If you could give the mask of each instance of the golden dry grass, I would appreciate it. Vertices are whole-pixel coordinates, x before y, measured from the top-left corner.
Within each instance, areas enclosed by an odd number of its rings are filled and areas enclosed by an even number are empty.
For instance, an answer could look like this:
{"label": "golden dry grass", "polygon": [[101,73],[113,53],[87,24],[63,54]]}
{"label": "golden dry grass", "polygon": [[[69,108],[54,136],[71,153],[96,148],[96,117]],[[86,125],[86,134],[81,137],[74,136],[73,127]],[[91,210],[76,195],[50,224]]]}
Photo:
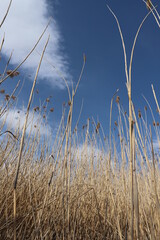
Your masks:
{"label": "golden dry grass", "polygon": [[[103,148],[97,147],[98,137],[95,129],[94,135],[89,136],[86,129],[83,147],[79,147],[77,136],[73,133],[72,140],[72,150],[70,173],[69,194],[68,191],[68,182],[66,183],[64,175],[66,174],[64,170],[66,167],[69,174],[69,166],[64,166],[65,150],[66,149],[62,148],[55,168],[55,160],[49,154],[46,145],[42,149],[42,154],[37,154],[38,145],[36,143],[35,138],[31,138],[27,150],[23,153],[17,188],[17,208],[16,227],[17,239],[129,239],[131,227],[130,225],[131,213],[131,199],[129,166],[127,162],[127,151],[129,154],[129,145],[125,139],[119,141],[122,142],[119,158],[115,151],[115,146],[112,155],[112,168],[109,167],[109,155]],[[140,239],[159,239],[160,233],[160,223],[159,212],[156,197],[152,162],[151,165],[151,170],[149,170],[146,163],[137,146],[137,158],[136,171],[138,190],[139,214],[139,229]],[[14,224],[13,209],[13,184],[16,172],[16,167],[18,152],[17,143],[14,145],[15,140],[5,137],[1,143],[0,170],[0,180],[1,184],[0,195],[0,239],[13,239]],[[159,167],[160,159],[156,156],[155,166],[156,184],[158,196],[160,195],[160,182]],[[54,172],[51,184],[48,185],[52,172],[54,166]],[[56,157],[56,150],[61,146],[55,145],[54,151]],[[92,145],[88,143],[90,136],[92,140]],[[69,153],[67,156],[67,164],[69,159]]]}

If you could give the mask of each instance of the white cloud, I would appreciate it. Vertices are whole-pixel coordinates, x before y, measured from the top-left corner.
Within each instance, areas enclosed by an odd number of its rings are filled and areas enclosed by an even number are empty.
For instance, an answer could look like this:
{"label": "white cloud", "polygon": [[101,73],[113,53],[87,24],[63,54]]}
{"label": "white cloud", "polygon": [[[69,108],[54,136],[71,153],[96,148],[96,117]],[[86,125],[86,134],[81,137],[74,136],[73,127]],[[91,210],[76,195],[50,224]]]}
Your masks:
{"label": "white cloud", "polygon": [[160,143],[158,139],[154,139],[156,140],[153,140],[153,146],[156,151],[160,149]]}
{"label": "white cloud", "polygon": [[[16,65],[20,63],[30,51],[35,44],[48,22],[50,17],[48,10],[49,6],[46,0],[13,0],[9,13],[0,31],[0,41],[2,41],[3,35],[5,31],[5,41],[2,52],[8,59],[13,49],[14,50],[12,60],[11,58],[11,63]],[[64,84],[62,79],[58,75],[54,69],[47,63],[47,61],[51,62],[66,78],[70,78],[69,77],[66,58],[62,48],[62,37],[59,30],[58,26],[55,20],[53,20],[43,38],[39,44],[36,51],[34,51],[27,61],[23,64],[23,69],[27,70],[27,74],[30,75],[34,74],[38,65],[40,59],[40,55],[37,52],[41,53],[49,34],[50,34],[50,40],[45,54],[45,58],[42,63],[39,76],[42,79],[46,78],[51,86],[56,86],[60,88],[64,88]],[[9,4],[9,0],[0,0],[0,21],[2,20]]]}
{"label": "white cloud", "polygon": [[[88,143],[86,144],[84,143],[77,146],[75,155],[75,159],[79,159],[81,164],[81,160],[85,160],[85,164],[89,164],[94,163],[92,164],[96,167],[97,164],[100,159],[101,159],[101,161],[105,160],[106,156],[106,154],[103,149],[99,148],[98,146],[89,144]],[[74,146],[72,151],[74,154],[75,149]]]}
{"label": "white cloud", "polygon": [[[14,108],[16,109],[11,109],[6,112],[0,119],[0,121],[1,123],[5,121],[5,124],[7,128],[7,130],[17,130],[19,127],[20,131],[22,131],[24,124],[26,116],[26,109],[20,109]],[[36,133],[38,131],[40,131],[40,135],[42,136],[46,135],[46,136],[50,134],[52,129],[50,125],[46,123],[42,116],[37,112],[31,111],[29,115],[26,132],[28,134],[31,132],[32,135]]]}

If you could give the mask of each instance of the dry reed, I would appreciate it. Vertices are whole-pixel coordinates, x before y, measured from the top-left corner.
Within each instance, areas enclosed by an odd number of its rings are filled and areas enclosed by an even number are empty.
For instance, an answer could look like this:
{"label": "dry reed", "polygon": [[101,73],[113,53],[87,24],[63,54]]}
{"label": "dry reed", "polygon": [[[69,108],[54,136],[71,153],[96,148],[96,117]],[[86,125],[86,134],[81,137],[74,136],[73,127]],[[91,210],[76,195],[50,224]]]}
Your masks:
{"label": "dry reed", "polygon": [[[68,84],[61,74],[68,91],[68,114],[65,122],[66,103],[64,106],[64,110],[57,134],[53,146],[49,145],[51,139],[43,139],[40,135],[39,126],[31,122],[31,129],[35,128],[34,135],[31,130],[25,137],[27,120],[30,109],[30,105],[37,77],[36,74],[28,105],[26,119],[22,134],[19,127],[13,132],[9,129],[4,131],[5,119],[0,128],[0,135],[2,139],[0,143],[0,239],[60,239],[76,240],[100,239],[160,239],[160,205],[159,201],[160,191],[160,157],[154,143],[152,133],[155,127],[157,140],[159,144],[159,123],[155,119],[152,108],[146,100],[155,124],[152,128],[147,121],[147,107],[145,107],[145,115],[139,110],[137,115],[133,106],[131,95],[131,74],[133,53],[139,32],[148,15],[152,13],[156,21],[159,21],[159,16],[153,5],[148,1],[150,11],[143,20],[136,34],[131,54],[129,69],[128,68],[124,41],[119,22],[115,14],[111,11],[117,22],[122,42],[125,62],[126,83],[129,101],[129,117],[122,107],[119,95],[114,102],[118,89],[111,99],[109,139],[105,136],[101,123],[88,120],[84,126],[81,134],[79,134],[78,124],[82,109],[73,132],[72,128],[73,106],[76,93],[84,70],[86,59],[84,54],[82,70],[76,87],[71,92]],[[0,81],[0,85],[11,76],[17,75],[17,70],[30,55],[38,44],[44,33],[46,28],[27,57],[14,70],[7,73],[6,68]],[[18,87],[19,82],[6,102],[0,107],[0,118],[12,107],[11,101]],[[115,130],[112,129],[112,109],[114,103],[118,107],[118,116],[115,122]],[[153,94],[159,112],[159,106],[155,91],[152,85]],[[42,106],[45,113],[39,113],[46,117],[46,106]],[[40,107],[35,107],[33,112],[40,111]],[[12,1],[11,0],[4,21],[7,16]],[[38,73],[45,49],[44,49],[37,73]],[[5,90],[1,88],[0,93],[4,94]],[[50,97],[44,102],[48,104]],[[55,108],[50,108],[51,113]],[[0,50],[3,46],[3,38]],[[115,134],[119,134],[116,140]]]}

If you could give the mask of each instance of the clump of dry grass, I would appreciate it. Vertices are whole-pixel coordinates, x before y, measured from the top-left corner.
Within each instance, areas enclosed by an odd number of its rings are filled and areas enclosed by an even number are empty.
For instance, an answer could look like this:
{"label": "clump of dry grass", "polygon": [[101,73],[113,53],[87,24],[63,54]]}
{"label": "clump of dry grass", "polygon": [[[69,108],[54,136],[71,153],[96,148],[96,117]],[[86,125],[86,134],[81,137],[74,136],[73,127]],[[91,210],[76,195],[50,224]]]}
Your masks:
{"label": "clump of dry grass", "polygon": [[[116,151],[112,156],[114,160],[111,170],[108,164],[109,158],[109,154],[103,150],[102,146],[97,147],[98,142],[96,129],[91,137],[86,129],[84,146],[79,148],[79,142],[76,135],[73,135],[72,139],[69,193],[64,184],[64,170],[65,149],[61,148],[58,160],[55,157],[57,153],[56,151],[60,146],[53,147],[53,155],[50,157],[47,151],[47,146],[43,146],[43,159],[37,152],[38,145],[32,139],[27,150],[22,156],[21,165],[19,176],[19,183],[17,186],[17,210],[16,227],[17,239],[103,239],[128,239],[131,230],[130,225],[131,214],[130,213],[130,201],[131,197],[128,159],[129,147],[126,140],[120,139],[121,147],[121,158],[116,156]],[[158,239],[160,232],[159,214],[155,192],[155,180],[156,182],[156,190],[158,197],[160,193],[159,157],[156,157],[154,171],[148,169],[142,154],[137,146],[137,163],[136,167],[138,191],[139,195],[139,233],[140,239]],[[1,164],[0,177],[1,181],[0,204],[1,208],[0,217],[0,239],[13,239],[14,222],[13,209],[13,184],[16,171],[16,166],[18,151],[16,146],[11,139],[6,137],[1,144],[1,153],[0,160]],[[53,166],[55,166],[52,180],[49,185],[49,182]],[[92,145],[88,145],[88,139],[92,138]],[[68,224],[68,210],[69,212],[69,227]],[[119,127],[120,132],[123,126]],[[66,158],[69,159],[69,153]],[[153,171],[156,177],[154,178]]]}
{"label": "clump of dry grass", "polygon": [[[111,100],[109,140],[105,135],[101,123],[89,120],[83,127],[82,135],[78,134],[78,120],[74,132],[72,128],[72,120],[74,99],[84,70],[86,59],[84,54],[82,70],[76,88],[71,92],[67,83],[64,79],[68,92],[69,99],[68,104],[68,113],[66,121],[64,113],[53,146],[48,145],[49,139],[41,139],[39,128],[32,123],[36,130],[33,135],[25,135],[27,122],[32,96],[37,78],[36,76],[30,96],[23,132],[22,134],[19,128],[13,132],[9,130],[2,131],[5,121],[0,125],[0,181],[1,185],[0,192],[0,239],[77,239],[160,239],[160,174],[159,170],[160,164],[160,157],[153,143],[153,129],[160,148],[159,133],[159,123],[155,120],[152,109],[146,99],[153,118],[154,126],[150,126],[147,120],[147,107],[145,107],[145,115],[140,109],[136,114],[131,97],[131,73],[133,53],[137,37],[145,19],[142,22],[137,32],[131,54],[130,64],[128,72],[124,41],[118,20],[113,12],[111,11],[117,21],[123,45],[127,86],[129,101],[129,117],[122,107],[119,96],[116,96],[118,89]],[[7,101],[3,103],[0,109],[0,118],[4,115],[14,103],[16,91],[19,85],[19,81],[12,94],[7,94]],[[0,85],[9,77],[15,77],[19,75],[18,69],[35,48],[43,34],[29,54],[19,66],[12,71],[7,71],[8,63],[0,81]],[[115,102],[118,110],[118,118],[114,122],[116,130],[112,131],[112,107]],[[154,13],[154,16],[158,22],[157,14],[151,2],[149,6],[150,13]],[[159,107],[154,88],[152,85],[153,94],[159,112]],[[40,111],[40,107],[35,107],[33,112]],[[46,116],[46,107],[44,106],[45,115],[42,111],[42,117]],[[47,98],[45,103],[49,104],[50,98]],[[5,90],[1,88],[0,93],[4,94]],[[6,18],[9,8],[7,12],[0,27]],[[50,108],[50,112],[54,112],[54,108]],[[117,140],[114,134],[118,135]],[[43,52],[40,64],[43,57]]]}

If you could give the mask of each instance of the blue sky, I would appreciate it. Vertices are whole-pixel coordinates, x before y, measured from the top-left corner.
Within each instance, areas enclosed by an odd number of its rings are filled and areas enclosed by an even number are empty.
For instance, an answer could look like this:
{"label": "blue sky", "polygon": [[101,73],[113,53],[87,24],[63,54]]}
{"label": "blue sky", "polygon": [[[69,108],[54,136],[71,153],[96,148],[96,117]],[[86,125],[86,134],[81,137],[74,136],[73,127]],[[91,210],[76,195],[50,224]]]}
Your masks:
{"label": "blue sky", "polygon": [[[77,120],[83,99],[83,108],[80,121],[80,129],[86,122],[88,117],[101,122],[106,133],[109,125],[109,115],[111,98],[118,87],[119,93],[121,103],[126,111],[128,110],[126,83],[122,45],[115,19],[106,6],[108,4],[117,16],[122,30],[126,46],[127,56],[129,65],[130,53],[136,31],[143,18],[148,12],[143,1],[139,0],[132,1],[124,0],[114,0],[110,1],[96,0],[74,1],[76,0],[59,0],[55,1],[47,0],[14,0],[6,22],[2,28],[0,35],[1,39],[5,31],[6,41],[2,52],[1,71],[4,67],[7,60],[12,50],[14,49],[13,56],[9,69],[13,69],[23,58],[33,46],[47,23],[48,19],[52,16],[53,20],[48,30],[36,51],[33,55],[20,70],[20,75],[14,79],[7,79],[5,83],[1,85],[1,89],[5,89],[7,93],[11,93],[19,79],[24,82],[24,86],[19,95],[16,110],[23,107],[26,107],[35,72],[40,57],[39,54],[41,52],[47,37],[50,33],[50,43],[48,47],[38,80],[36,88],[40,94],[35,94],[32,108],[38,105],[51,95],[53,96],[49,104],[49,109],[54,107],[54,112],[49,115],[48,120],[51,127],[55,128],[58,124],[60,120],[62,111],[62,103],[68,101],[67,91],[63,84],[62,80],[48,62],[55,66],[65,77],[70,85],[73,81],[74,87],[78,80],[83,61],[83,53],[85,53],[87,59],[84,73],[77,93],[75,98],[74,109],[74,123]],[[152,93],[151,84],[153,83],[159,100],[160,78],[160,63],[159,59],[160,53],[160,30],[155,21],[152,15],[150,15],[143,26],[136,45],[133,63],[132,80],[132,95],[135,108],[143,110],[146,104],[142,97],[142,93],[148,100],[155,111],[156,107]],[[1,20],[7,5],[7,1],[0,0],[0,16]],[[118,113],[116,104],[113,105],[113,120],[117,120]],[[158,5],[157,9],[160,13],[160,5],[159,1],[152,2]]]}

